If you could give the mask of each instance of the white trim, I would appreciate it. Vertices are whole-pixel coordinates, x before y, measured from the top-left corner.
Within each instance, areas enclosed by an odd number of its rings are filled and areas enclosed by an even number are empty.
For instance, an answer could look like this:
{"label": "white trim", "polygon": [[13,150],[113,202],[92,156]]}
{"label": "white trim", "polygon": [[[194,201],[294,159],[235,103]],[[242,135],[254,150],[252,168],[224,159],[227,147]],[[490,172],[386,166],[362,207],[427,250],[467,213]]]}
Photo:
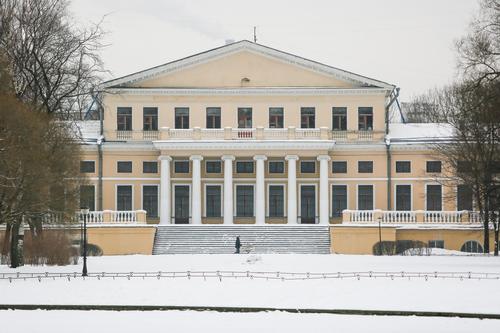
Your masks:
{"label": "white trim", "polygon": [[273,108],[281,108],[283,111],[283,126],[282,128],[284,129],[288,127],[286,123],[285,122],[286,119],[285,114],[285,107],[283,106],[268,106],[268,110],[267,115],[268,115],[267,120],[267,125],[269,125],[265,128],[270,129],[275,129],[269,127],[270,123],[269,124],[270,113],[270,109]]}
{"label": "white trim", "polygon": [[[234,172],[233,172],[235,175],[240,174],[256,174],[256,165],[255,160],[249,160],[243,159],[245,160],[240,160],[236,159],[234,162]],[[239,162],[248,162],[252,163],[253,167],[253,172],[249,173],[248,172],[238,173],[237,168]],[[255,180],[255,178],[251,178],[254,180]],[[233,181],[234,183],[234,178]]]}
{"label": "white trim", "polygon": [[413,184],[409,183],[397,183],[399,184],[394,184],[393,189],[393,207],[396,212],[397,208],[396,210],[397,204],[397,186],[410,186],[410,211],[413,211],[413,206],[414,208],[413,201],[414,197],[413,192]]}
{"label": "white trim", "polygon": [[[133,166],[134,164],[132,160],[116,160],[116,173],[119,174],[130,174],[134,172],[134,166]],[[129,172],[119,172],[118,169],[118,163],[120,162],[130,162],[131,164],[131,171]]]}
{"label": "white trim", "polygon": [[[394,163],[394,173],[397,174],[411,174],[412,172],[412,161],[410,160],[395,160]],[[410,163],[410,171],[408,172],[397,172],[397,162],[406,162]]]}
{"label": "white trim", "polygon": [[[188,174],[192,172],[192,166],[189,159],[174,159],[173,162],[173,171],[172,173],[173,175],[178,174]],[[188,164],[188,172],[176,172],[175,167],[175,166],[177,162],[187,162]]]}
{"label": "white trim", "polygon": [[295,150],[304,150],[308,151],[315,150],[331,150],[335,145],[335,141],[331,140],[261,140],[196,140],[173,140],[153,141],[154,147],[159,150],[194,150],[198,151],[203,150],[214,150],[218,151],[225,150],[234,150],[238,151],[247,150],[276,150],[280,151]]}
{"label": "white trim", "polygon": [[131,200],[131,209],[132,211],[135,210],[134,207],[134,200],[135,198],[134,193],[135,189],[134,188],[134,184],[123,184],[119,183],[121,184],[115,184],[115,210],[118,211],[117,204],[117,190],[118,186],[131,186],[132,189],[131,190],[132,197]]}
{"label": "white trim", "polygon": [[[162,179],[159,177],[153,177],[149,178],[145,177],[103,177],[102,180],[105,181],[146,181],[150,180],[153,181],[158,181]],[[387,181],[387,178],[383,177],[353,177],[351,178],[329,177],[329,181]],[[438,178],[434,177],[415,177],[411,178],[390,178],[394,181],[435,181],[436,179],[449,180],[449,178],[443,177]],[[297,181],[304,180],[314,180],[319,181],[319,177],[296,177]],[[224,178],[206,177],[200,179],[203,181],[215,181]],[[265,180],[286,181],[288,178],[269,177]],[[192,180],[191,178],[183,177],[171,177],[172,180],[181,180],[183,181]],[[256,178],[247,178],[237,177],[236,180],[254,181]],[[99,177],[82,177],[88,180],[97,181]],[[219,175],[223,175],[222,171]]]}
{"label": "white trim", "polygon": [[97,188],[96,184],[82,184],[79,186],[78,199],[78,203],[80,206],[81,198],[81,187],[84,186],[92,186],[94,189],[94,212],[97,207]]}
{"label": "white trim", "polygon": [[435,182],[429,182],[431,183],[426,183],[424,189],[424,204],[425,202],[424,210],[426,211],[428,210],[427,199],[427,189],[428,185],[437,185],[441,186],[441,211],[443,211],[444,205],[444,200],[443,185],[439,183]]}
{"label": "white trim", "polygon": [[[267,164],[267,173],[270,175],[277,175],[286,174],[286,162],[283,158],[283,160],[279,159],[268,159]],[[283,172],[281,173],[271,173],[270,170],[269,166],[271,162],[278,162],[283,163]]]}
{"label": "white trim", "polygon": [[[209,157],[209,158],[204,159],[205,163],[204,164],[204,172],[205,174],[216,175],[223,175],[223,161],[220,159]],[[207,172],[207,163],[209,162],[218,162],[220,166],[220,172],[216,173],[212,172]],[[202,180],[204,179],[203,177]]]}
{"label": "white trim", "polygon": [[329,205],[329,218],[333,218],[333,186],[345,186],[346,188],[346,209],[350,209],[349,190],[349,185],[345,183],[336,183],[330,182],[329,185],[329,196],[330,200]]}
{"label": "white trim", "polygon": [[266,186],[266,196],[267,200],[266,201],[266,217],[270,217],[269,215],[270,205],[269,201],[270,197],[270,186],[281,186],[283,189],[283,217],[286,218],[287,216],[287,199],[286,195],[287,191],[286,183],[267,183]]}
{"label": "white trim", "polygon": [[359,210],[359,186],[363,186],[370,185],[372,186],[372,207],[374,211],[376,208],[376,188],[375,184],[371,183],[372,184],[356,184],[356,210]]}
{"label": "white trim", "polygon": [[[317,161],[318,160],[312,159],[299,159],[299,174],[318,174]],[[303,173],[302,170],[302,163],[304,162],[313,162],[315,167],[314,168],[314,172],[310,173],[310,172]]]}
{"label": "white trim", "polygon": [[172,199],[171,205],[172,203],[171,210],[171,224],[176,224],[175,221],[175,197],[176,187],[179,186],[188,186],[189,190],[189,194],[188,203],[189,207],[188,218],[188,224],[191,224],[192,206],[192,201],[191,184],[189,183],[173,183],[172,181],[171,185],[172,191],[171,201]]}
{"label": "white trim", "polygon": [[[223,187],[223,183],[218,182],[220,183],[204,183],[204,201],[202,218],[207,218],[207,186],[217,186],[220,188],[221,194],[220,192],[221,203],[220,207],[221,211],[221,216],[219,217],[223,218],[224,216],[224,212]],[[208,217],[211,218],[213,217]]]}
{"label": "white trim", "polygon": [[[154,160],[142,160],[142,172],[140,173],[145,174],[159,174],[160,172],[159,173],[160,169],[160,166],[158,162],[158,159]],[[144,170],[144,162],[149,162],[156,163],[157,167],[157,172],[155,173],[145,173]]]}
{"label": "white trim", "polygon": [[160,200],[161,202],[160,195],[160,185],[158,184],[140,184],[141,188],[141,194],[140,192],[141,197],[140,204],[141,210],[144,210],[143,203],[143,190],[144,186],[156,186],[157,188],[157,216],[152,218],[159,218],[160,216]]}
{"label": "white trim", "polygon": [[237,187],[240,186],[252,186],[253,188],[253,214],[252,218],[256,219],[255,218],[256,202],[255,183],[235,183],[233,177],[233,216],[236,218],[249,218],[247,217],[240,217],[236,215],[237,213]]}
{"label": "white trim", "polygon": [[318,200],[319,198],[318,187],[318,183],[306,182],[304,183],[298,183],[298,196],[297,200],[298,204],[298,217],[300,217],[301,224],[303,224],[302,222],[301,201],[302,199],[301,194],[301,190],[303,186],[314,186],[315,198],[315,214],[314,219],[315,223],[313,224],[319,224]]}
{"label": "white trim", "polygon": [[[175,123],[176,114],[175,109],[180,108],[187,108],[188,110],[188,119],[189,125],[191,125],[191,119],[190,114],[191,116],[190,107],[186,106],[175,106],[173,107],[172,118],[173,116],[172,121],[173,126],[171,127],[174,129],[178,129],[175,127],[176,121]],[[190,126],[186,129],[192,129],[191,126]],[[183,129],[185,128],[181,128],[179,129]],[[161,128],[158,129],[161,130]]]}

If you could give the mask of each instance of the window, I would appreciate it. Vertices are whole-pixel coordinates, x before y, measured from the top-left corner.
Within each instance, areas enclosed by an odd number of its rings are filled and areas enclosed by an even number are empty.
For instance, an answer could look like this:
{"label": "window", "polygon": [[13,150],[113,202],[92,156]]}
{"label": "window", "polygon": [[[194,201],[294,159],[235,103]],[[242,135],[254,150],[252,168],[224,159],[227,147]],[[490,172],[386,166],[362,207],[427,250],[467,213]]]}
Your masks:
{"label": "window", "polygon": [[396,210],[399,211],[410,211],[412,206],[411,199],[412,201],[411,186],[412,185],[396,185]]}
{"label": "window", "polygon": [[373,173],[373,161],[358,161],[358,173]]}
{"label": "window", "polygon": [[132,129],[132,108],[130,107],[118,107],[117,110],[117,130],[122,131],[131,131]]}
{"label": "window", "polygon": [[249,185],[237,185],[236,188],[236,217],[254,217],[253,209],[254,211],[254,190],[253,186]]}
{"label": "window", "polygon": [[269,217],[284,217],[284,185],[269,185]]}
{"label": "window", "polygon": [[444,240],[429,240],[428,243],[428,247],[431,248],[439,248],[444,249]]}
{"label": "window", "polygon": [[332,188],[332,216],[335,217],[341,217],[344,209],[347,209],[347,186],[345,185],[333,185]]}
{"label": "window", "polygon": [[221,128],[221,108],[219,107],[207,107],[206,110],[206,128],[218,129]]}
{"label": "window", "polygon": [[177,173],[189,173],[189,161],[174,161],[174,172]]}
{"label": "window", "polygon": [[457,172],[461,173],[465,173],[473,171],[472,170],[472,163],[469,161],[458,161],[457,164]]}
{"label": "window", "polygon": [[358,185],[358,210],[373,210],[373,185]]}
{"label": "window", "polygon": [[92,185],[81,185],[80,188],[80,207],[85,207],[89,208],[90,211],[95,211],[95,187]]}
{"label": "window", "polygon": [[345,161],[333,161],[332,164],[332,173],[347,173],[347,162]]}
{"label": "window", "polygon": [[301,110],[301,128],[315,128],[315,108],[313,107],[302,107]]}
{"label": "window", "polygon": [[315,161],[301,161],[301,173],[315,173],[315,169],[316,163]]}
{"label": "window", "polygon": [[252,128],[252,108],[238,108],[238,128]]}
{"label": "window", "polygon": [[284,120],[283,116],[284,110],[282,107],[272,107],[270,108],[269,109],[269,128],[283,128],[284,126]]}
{"label": "window", "polygon": [[221,161],[206,161],[206,173],[221,173]]}
{"label": "window", "polygon": [[473,207],[473,201],[472,190],[470,186],[466,185],[458,185],[457,188],[457,210],[460,211],[465,210],[472,211]]}
{"label": "window", "polygon": [[221,217],[221,185],[206,185],[206,217]]}
{"label": "window", "polygon": [[426,164],[426,172],[429,173],[441,173],[441,161],[427,161]]}
{"label": "window", "polygon": [[441,185],[427,185],[426,188],[426,210],[429,211],[441,211],[442,209],[442,189]]}
{"label": "window", "polygon": [[80,161],[80,173],[95,173],[95,161]]}
{"label": "window", "polygon": [[155,161],[143,161],[143,173],[158,173],[158,163]]}
{"label": "window", "polygon": [[236,164],[236,172],[239,173],[253,173],[254,171],[254,162],[252,161],[237,161]]}
{"label": "window", "polygon": [[120,211],[129,211],[133,210],[132,205],[132,186],[130,185],[119,185],[116,187],[117,191],[117,210]]}
{"label": "window", "polygon": [[142,189],[143,191],[142,198],[143,202],[142,204],[143,210],[145,210],[147,214],[147,217],[151,217],[154,218],[158,217],[158,186],[156,185],[143,185]]}
{"label": "window", "polygon": [[282,161],[269,161],[268,164],[269,169],[269,173],[277,174],[281,174],[284,173],[284,162]]}
{"label": "window", "polygon": [[158,129],[158,108],[156,107],[144,107],[143,110],[143,130],[146,131],[157,131]]}
{"label": "window", "polygon": [[178,129],[189,129],[189,108],[185,107],[176,107],[175,110],[175,128]]}
{"label": "window", "polygon": [[130,161],[118,161],[117,164],[117,172],[120,173],[131,173],[132,171],[132,162]]}
{"label": "window", "polygon": [[483,249],[481,245],[481,244],[476,241],[466,241],[462,246],[460,251],[462,252],[475,253],[483,253]]}
{"label": "window", "polygon": [[359,107],[358,110],[358,129],[361,130],[365,131],[369,131],[373,130],[373,108],[371,107]]}
{"label": "window", "polygon": [[396,173],[410,173],[411,171],[411,162],[409,161],[396,161]]}
{"label": "window", "polygon": [[347,108],[345,107],[333,107],[332,110],[332,129],[338,131],[343,131],[347,130]]}

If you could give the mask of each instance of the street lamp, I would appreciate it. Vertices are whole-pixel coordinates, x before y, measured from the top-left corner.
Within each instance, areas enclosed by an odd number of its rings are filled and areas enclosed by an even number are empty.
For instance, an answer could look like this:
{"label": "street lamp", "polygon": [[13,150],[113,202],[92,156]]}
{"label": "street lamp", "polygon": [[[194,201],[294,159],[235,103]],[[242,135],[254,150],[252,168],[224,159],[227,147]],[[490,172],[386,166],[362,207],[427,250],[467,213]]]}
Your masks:
{"label": "street lamp", "polygon": [[382,255],[382,242],[381,227],[381,223],[382,217],[379,216],[377,219],[378,221],[379,240],[379,255]]}
{"label": "street lamp", "polygon": [[87,276],[87,226],[86,224],[87,220],[87,216],[89,213],[89,208],[87,207],[81,207],[80,212],[82,217],[83,214],[84,231],[83,232],[83,266],[82,275],[83,277]]}

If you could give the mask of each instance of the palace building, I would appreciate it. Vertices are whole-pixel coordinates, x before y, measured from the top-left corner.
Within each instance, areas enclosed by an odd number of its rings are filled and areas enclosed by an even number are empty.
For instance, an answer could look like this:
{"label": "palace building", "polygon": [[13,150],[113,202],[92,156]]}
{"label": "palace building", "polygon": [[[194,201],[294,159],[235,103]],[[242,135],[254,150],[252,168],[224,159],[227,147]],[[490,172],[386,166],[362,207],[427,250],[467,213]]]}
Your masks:
{"label": "palace building", "polygon": [[394,85],[323,64],[252,42],[243,40],[103,83],[101,121],[85,121],[81,124],[83,154],[80,171],[89,183],[81,188],[81,204],[91,207],[89,241],[101,246],[105,254],[132,253],[230,253],[238,234],[248,252],[371,253],[377,241],[417,240],[434,247],[473,251],[481,246],[482,229],[472,205],[472,195],[464,186],[444,186],[447,167],[432,151],[432,142],[451,134],[444,125],[391,123],[391,105],[398,91]]}

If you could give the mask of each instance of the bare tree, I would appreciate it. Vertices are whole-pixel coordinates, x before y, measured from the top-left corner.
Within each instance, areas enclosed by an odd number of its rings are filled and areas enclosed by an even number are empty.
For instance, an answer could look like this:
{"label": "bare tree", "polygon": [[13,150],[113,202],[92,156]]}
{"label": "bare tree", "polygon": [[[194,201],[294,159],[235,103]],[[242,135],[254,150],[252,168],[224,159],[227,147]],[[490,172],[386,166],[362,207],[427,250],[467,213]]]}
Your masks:
{"label": "bare tree", "polygon": [[18,98],[47,113],[56,115],[59,119],[68,119],[73,117],[82,118],[82,110],[88,105],[93,91],[99,82],[99,77],[104,71],[99,52],[103,46],[101,42],[103,36],[103,32],[99,23],[84,29],[73,22],[76,20],[68,12],[68,0],[0,0],[0,48],[7,58],[10,65],[15,93]]}

